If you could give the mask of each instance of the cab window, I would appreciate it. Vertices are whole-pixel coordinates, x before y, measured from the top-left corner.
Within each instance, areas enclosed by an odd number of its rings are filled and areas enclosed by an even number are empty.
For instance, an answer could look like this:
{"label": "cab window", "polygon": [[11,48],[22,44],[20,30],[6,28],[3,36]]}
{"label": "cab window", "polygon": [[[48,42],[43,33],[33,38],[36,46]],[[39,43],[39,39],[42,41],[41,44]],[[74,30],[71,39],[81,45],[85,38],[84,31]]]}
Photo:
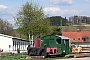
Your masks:
{"label": "cab window", "polygon": [[61,44],[61,39],[56,39],[57,44]]}

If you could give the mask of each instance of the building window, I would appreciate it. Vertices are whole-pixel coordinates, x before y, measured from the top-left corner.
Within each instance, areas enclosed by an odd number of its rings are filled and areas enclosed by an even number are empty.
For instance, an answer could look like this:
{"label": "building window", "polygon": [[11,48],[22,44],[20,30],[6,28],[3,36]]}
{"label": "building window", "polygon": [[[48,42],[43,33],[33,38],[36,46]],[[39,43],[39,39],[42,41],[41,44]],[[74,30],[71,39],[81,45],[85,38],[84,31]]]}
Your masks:
{"label": "building window", "polygon": [[20,48],[20,41],[19,43],[19,50]]}
{"label": "building window", "polygon": [[13,42],[13,47],[15,44],[13,40]]}
{"label": "building window", "polygon": [[21,41],[21,45],[22,47],[22,43]]}
{"label": "building window", "polygon": [[25,49],[26,47],[26,42],[25,44]]}
{"label": "building window", "polygon": [[23,50],[24,48],[24,41],[23,43]]}
{"label": "building window", "polygon": [[15,42],[15,52],[16,50],[16,40]]}
{"label": "building window", "polygon": [[82,39],[84,42],[88,42],[89,38],[88,36],[83,36]]}
{"label": "building window", "polygon": [[80,38],[77,39],[80,40]]}
{"label": "building window", "polygon": [[18,41],[17,43],[17,50],[18,48]]}
{"label": "building window", "polygon": [[22,49],[22,41],[21,43],[21,51]]}
{"label": "building window", "polygon": [[72,39],[75,40],[75,38]]}

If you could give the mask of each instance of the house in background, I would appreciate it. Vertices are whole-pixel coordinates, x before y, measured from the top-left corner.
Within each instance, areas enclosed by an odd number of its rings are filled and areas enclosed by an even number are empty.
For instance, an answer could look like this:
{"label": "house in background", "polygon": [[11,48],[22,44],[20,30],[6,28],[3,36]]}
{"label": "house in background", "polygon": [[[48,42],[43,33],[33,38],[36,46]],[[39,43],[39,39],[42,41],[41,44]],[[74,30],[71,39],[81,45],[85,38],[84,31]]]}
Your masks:
{"label": "house in background", "polygon": [[76,24],[85,23],[90,24],[90,17],[86,16],[73,16],[69,17],[69,23]]}
{"label": "house in background", "polygon": [[2,34],[0,34],[0,49],[4,51],[2,52],[9,52],[16,53],[18,48],[19,50],[20,48],[20,52],[26,52],[27,50],[27,46],[29,45],[29,41],[19,38],[6,35]]}
{"label": "house in background", "polygon": [[90,32],[62,32],[62,36],[66,36],[70,38],[70,42],[71,44],[75,44],[77,48],[79,46],[86,47],[90,47]]}

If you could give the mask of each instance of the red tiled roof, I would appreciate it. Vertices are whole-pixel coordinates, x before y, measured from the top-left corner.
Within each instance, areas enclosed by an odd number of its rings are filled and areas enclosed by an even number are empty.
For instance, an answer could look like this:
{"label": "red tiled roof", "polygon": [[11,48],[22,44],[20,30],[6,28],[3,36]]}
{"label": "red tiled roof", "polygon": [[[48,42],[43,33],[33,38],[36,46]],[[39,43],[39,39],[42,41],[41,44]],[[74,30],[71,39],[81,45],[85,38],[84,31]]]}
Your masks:
{"label": "red tiled roof", "polygon": [[[62,36],[66,36],[70,38],[70,42],[84,42],[82,39],[82,37],[87,36],[89,38],[88,42],[90,42],[90,32],[62,32]],[[79,41],[79,39],[80,39],[80,40]]]}

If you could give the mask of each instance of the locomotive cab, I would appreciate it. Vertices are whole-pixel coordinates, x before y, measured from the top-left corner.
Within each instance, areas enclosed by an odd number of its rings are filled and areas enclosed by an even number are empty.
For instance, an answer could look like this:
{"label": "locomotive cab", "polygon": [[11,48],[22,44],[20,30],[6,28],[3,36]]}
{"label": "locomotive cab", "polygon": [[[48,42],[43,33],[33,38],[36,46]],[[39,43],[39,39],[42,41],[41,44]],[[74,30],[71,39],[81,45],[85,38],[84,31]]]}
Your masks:
{"label": "locomotive cab", "polygon": [[[64,36],[54,35],[47,35],[49,36],[45,36],[40,39],[44,41],[41,42],[41,46],[42,48],[45,44],[47,48],[47,50],[46,48],[47,53],[52,54],[68,54],[69,52],[69,38]],[[53,51],[52,52],[52,53],[49,52]]]}

